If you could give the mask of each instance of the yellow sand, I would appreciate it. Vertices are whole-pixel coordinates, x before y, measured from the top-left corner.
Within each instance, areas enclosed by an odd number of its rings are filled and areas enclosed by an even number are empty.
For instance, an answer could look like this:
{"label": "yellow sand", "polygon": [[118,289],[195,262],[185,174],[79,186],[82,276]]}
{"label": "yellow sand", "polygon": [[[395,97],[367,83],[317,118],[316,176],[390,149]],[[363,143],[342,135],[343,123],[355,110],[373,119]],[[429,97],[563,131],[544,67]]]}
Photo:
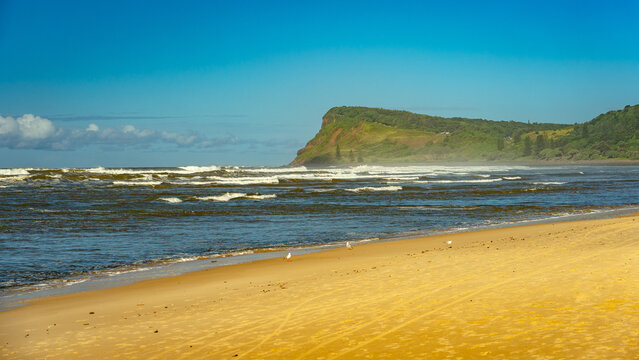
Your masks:
{"label": "yellow sand", "polygon": [[353,250],[339,249],[293,257],[292,263],[277,259],[215,269],[139,283],[118,288],[40,299],[25,307],[0,313],[1,356],[5,358],[26,358],[219,359],[347,359],[360,358],[487,359],[544,358],[598,359],[602,358],[639,359],[639,215],[611,219],[526,226],[356,246]]}

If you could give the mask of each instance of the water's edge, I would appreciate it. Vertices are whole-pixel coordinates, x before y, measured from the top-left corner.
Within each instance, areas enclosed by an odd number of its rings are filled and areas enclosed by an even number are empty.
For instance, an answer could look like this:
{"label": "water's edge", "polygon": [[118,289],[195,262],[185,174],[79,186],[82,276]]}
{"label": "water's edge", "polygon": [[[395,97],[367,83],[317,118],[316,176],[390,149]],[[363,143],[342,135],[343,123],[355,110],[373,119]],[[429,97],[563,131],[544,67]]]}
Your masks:
{"label": "water's edge", "polygon": [[[175,276],[207,269],[283,257],[290,251],[294,256],[343,247],[346,243],[340,242],[298,247],[264,248],[242,251],[221,255],[207,256],[144,264],[139,264],[134,267],[104,270],[88,276],[68,278],[49,284],[12,289],[0,294],[0,311],[5,311],[28,305],[30,301],[40,298],[123,286],[146,280]],[[639,206],[622,206],[604,210],[597,209],[582,213],[550,216],[549,217],[508,222],[484,224],[460,228],[446,229],[435,229],[390,236],[350,240],[351,244],[355,246],[376,242],[398,241],[442,234],[459,233],[483,230],[539,224],[595,219],[613,218],[632,214],[639,213]]]}

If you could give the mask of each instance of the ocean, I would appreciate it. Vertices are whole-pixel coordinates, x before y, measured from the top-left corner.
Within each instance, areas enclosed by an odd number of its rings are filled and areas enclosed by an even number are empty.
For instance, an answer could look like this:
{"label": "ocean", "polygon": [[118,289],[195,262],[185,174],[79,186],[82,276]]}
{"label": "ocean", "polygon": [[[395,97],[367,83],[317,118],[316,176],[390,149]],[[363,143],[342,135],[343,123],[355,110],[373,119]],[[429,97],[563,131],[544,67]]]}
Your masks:
{"label": "ocean", "polygon": [[141,272],[180,263],[196,262],[214,264],[220,259],[232,259],[284,251],[301,252],[350,241],[354,243],[521,223],[580,215],[612,212],[636,207],[639,201],[639,166],[558,165],[554,166],[482,165],[363,166],[318,168],[290,167],[191,166],[171,168],[0,169],[0,296],[60,287],[131,272]]}

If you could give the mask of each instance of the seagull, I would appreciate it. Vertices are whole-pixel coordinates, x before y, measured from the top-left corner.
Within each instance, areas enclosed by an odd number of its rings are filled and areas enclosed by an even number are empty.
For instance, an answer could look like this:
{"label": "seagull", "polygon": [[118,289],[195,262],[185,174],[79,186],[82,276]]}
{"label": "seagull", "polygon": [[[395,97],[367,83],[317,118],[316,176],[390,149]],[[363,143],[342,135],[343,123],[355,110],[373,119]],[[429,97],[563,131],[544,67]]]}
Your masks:
{"label": "seagull", "polygon": [[446,242],[450,249],[452,246],[452,240],[449,240]]}
{"label": "seagull", "polygon": [[289,252],[285,258],[286,261],[290,262],[291,260],[292,254]]}
{"label": "seagull", "polygon": [[349,241],[346,242],[346,247],[348,250],[352,250],[353,248]]}

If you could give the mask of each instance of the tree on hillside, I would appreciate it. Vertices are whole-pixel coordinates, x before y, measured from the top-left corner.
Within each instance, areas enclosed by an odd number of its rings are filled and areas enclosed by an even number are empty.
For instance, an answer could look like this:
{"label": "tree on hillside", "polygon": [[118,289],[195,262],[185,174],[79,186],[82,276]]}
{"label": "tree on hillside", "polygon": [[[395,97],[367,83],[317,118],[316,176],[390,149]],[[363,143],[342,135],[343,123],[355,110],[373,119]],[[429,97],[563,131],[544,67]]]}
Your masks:
{"label": "tree on hillside", "polygon": [[532,151],[532,143],[529,137],[525,137],[524,141],[524,145],[523,156],[527,156],[531,155]]}
{"label": "tree on hillside", "polygon": [[340,160],[341,158],[341,153],[339,144],[337,144],[335,154],[337,160]]}
{"label": "tree on hillside", "polygon": [[535,145],[535,153],[538,154],[546,147],[546,139],[544,135],[543,134],[536,136]]}
{"label": "tree on hillside", "polygon": [[521,131],[518,131],[514,134],[513,139],[516,145],[517,144],[521,141],[521,135],[522,135]]}

